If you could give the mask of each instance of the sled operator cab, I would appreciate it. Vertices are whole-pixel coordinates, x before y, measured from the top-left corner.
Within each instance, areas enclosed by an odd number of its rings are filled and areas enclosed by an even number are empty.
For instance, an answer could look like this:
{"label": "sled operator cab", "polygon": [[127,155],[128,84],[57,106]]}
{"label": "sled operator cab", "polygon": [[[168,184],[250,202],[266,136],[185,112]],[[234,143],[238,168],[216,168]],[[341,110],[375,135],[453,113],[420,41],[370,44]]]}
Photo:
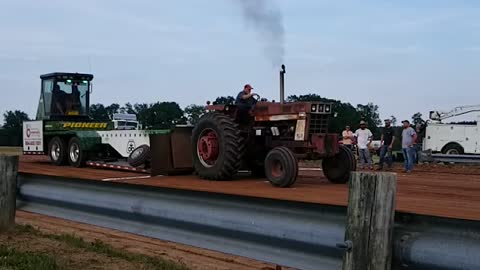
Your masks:
{"label": "sled operator cab", "polygon": [[41,91],[36,120],[53,120],[57,121],[68,120],[76,120],[80,121],[89,120],[89,107],[91,88],[91,82],[93,79],[93,74],[67,73],[56,72],[42,75],[40,76],[41,80]]}

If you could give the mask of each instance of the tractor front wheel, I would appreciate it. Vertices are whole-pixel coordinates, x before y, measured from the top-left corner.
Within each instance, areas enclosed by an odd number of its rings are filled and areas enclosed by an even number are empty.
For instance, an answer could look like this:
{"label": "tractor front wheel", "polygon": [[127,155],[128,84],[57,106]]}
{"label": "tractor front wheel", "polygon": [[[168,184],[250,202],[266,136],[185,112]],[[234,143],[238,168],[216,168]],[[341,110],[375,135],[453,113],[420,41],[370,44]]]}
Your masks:
{"label": "tractor front wheel", "polygon": [[216,112],[212,112],[203,115],[199,120],[192,132],[192,149],[193,163],[196,173],[202,178],[210,180],[229,180],[237,173],[241,165],[243,155],[245,147],[237,124],[229,116]]}
{"label": "tractor front wheel", "polygon": [[323,159],[322,164],[322,169],[326,177],[330,182],[335,183],[342,184],[347,183],[350,177],[351,171],[354,171],[356,167],[356,162],[354,157],[352,154],[351,150],[346,147],[341,145],[338,153],[334,156]]}
{"label": "tractor front wheel", "polygon": [[72,137],[69,142],[68,147],[68,160],[70,165],[74,167],[81,167],[85,166],[87,155],[85,151],[81,148],[80,139],[76,137]]}
{"label": "tractor front wheel", "polygon": [[51,163],[58,166],[65,165],[66,163],[67,150],[65,149],[67,148],[65,140],[59,137],[54,137],[49,141],[48,148],[48,153]]}
{"label": "tractor front wheel", "polygon": [[298,162],[293,152],[289,149],[285,147],[276,147],[270,151],[267,155],[265,159],[265,171],[267,178],[273,186],[282,188],[289,187],[295,183],[298,173]]}

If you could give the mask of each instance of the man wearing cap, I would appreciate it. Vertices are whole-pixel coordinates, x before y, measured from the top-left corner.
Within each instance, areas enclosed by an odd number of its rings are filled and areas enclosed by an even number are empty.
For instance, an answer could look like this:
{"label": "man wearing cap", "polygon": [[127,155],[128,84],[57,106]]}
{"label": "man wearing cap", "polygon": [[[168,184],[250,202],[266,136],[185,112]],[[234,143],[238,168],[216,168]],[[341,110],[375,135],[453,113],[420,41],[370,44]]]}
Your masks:
{"label": "man wearing cap", "polygon": [[415,150],[414,145],[417,138],[417,135],[415,131],[410,125],[410,124],[408,120],[403,120],[405,121],[402,121],[403,126],[402,137],[402,149],[404,157],[405,162],[404,163],[405,168],[405,172],[410,173],[413,169],[414,160],[415,156]]}
{"label": "man wearing cap", "polygon": [[385,128],[383,130],[381,137],[380,162],[379,160],[379,170],[383,170],[383,165],[385,161],[385,156],[387,156],[386,161],[389,170],[392,168],[393,159],[392,161],[392,147],[395,140],[395,137],[393,127],[392,128],[390,119],[386,119],[384,120],[385,124]]}
{"label": "man wearing cap", "polygon": [[350,126],[347,125],[342,133],[343,143],[343,145],[347,146],[349,149],[353,151],[353,140],[354,136],[352,130],[351,132]]}
{"label": "man wearing cap", "polygon": [[257,94],[252,93],[251,91],[253,88],[250,84],[246,84],[241,92],[239,92],[236,98],[235,103],[237,106],[244,107],[250,109],[251,109],[256,102],[255,98],[252,97]]}
{"label": "man wearing cap", "polygon": [[246,84],[241,92],[239,92],[236,98],[235,103],[238,109],[238,120],[245,123],[248,123],[250,118],[250,112],[253,107],[256,103],[257,101],[253,96],[258,95],[251,92],[253,88],[250,84]]}
{"label": "man wearing cap", "polygon": [[360,123],[360,128],[356,130],[355,134],[354,135],[357,139],[357,145],[359,153],[360,165],[361,170],[365,167],[365,163],[367,163],[369,169],[373,169],[371,157],[370,156],[369,147],[371,144],[373,135],[371,131],[367,128],[366,127],[366,122],[362,120]]}

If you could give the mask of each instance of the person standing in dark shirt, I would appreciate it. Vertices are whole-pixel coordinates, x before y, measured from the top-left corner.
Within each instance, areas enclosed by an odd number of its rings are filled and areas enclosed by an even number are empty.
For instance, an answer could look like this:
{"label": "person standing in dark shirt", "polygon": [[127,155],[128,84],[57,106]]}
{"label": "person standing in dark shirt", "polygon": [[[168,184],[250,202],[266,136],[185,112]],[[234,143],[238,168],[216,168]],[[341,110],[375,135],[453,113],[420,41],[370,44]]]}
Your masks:
{"label": "person standing in dark shirt", "polygon": [[381,137],[380,162],[379,160],[379,170],[383,170],[383,165],[386,160],[387,166],[388,164],[388,169],[391,169],[392,167],[393,162],[392,157],[392,150],[393,144],[395,140],[395,136],[393,126],[392,128],[390,119],[386,119],[385,122],[385,127],[383,130]]}

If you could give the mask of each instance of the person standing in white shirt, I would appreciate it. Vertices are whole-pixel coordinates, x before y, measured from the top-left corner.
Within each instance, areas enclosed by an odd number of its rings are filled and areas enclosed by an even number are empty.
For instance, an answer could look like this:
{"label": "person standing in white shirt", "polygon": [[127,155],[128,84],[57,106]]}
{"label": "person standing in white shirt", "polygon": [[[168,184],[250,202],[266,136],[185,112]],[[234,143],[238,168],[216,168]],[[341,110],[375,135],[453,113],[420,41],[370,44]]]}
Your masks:
{"label": "person standing in white shirt", "polygon": [[369,169],[373,169],[372,161],[370,155],[369,148],[372,141],[373,135],[371,131],[367,128],[366,127],[366,122],[362,120],[360,123],[360,128],[356,130],[354,136],[356,137],[358,150],[359,154],[360,163],[360,167],[362,170],[365,166],[365,164],[367,164]]}

